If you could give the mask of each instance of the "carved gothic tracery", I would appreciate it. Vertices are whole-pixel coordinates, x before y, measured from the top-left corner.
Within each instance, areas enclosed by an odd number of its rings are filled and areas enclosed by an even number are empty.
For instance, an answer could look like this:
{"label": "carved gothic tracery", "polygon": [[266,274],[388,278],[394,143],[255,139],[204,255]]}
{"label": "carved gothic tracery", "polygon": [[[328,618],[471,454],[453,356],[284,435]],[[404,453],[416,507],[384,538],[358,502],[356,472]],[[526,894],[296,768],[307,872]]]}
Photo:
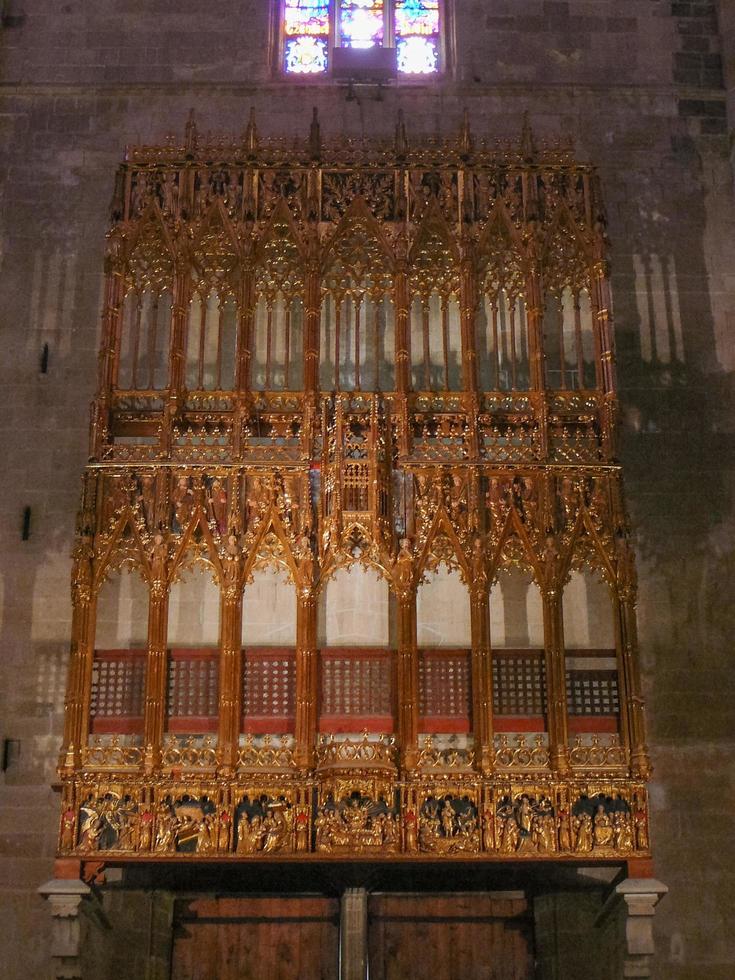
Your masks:
{"label": "carved gothic tracery", "polygon": [[[527,131],[518,145],[468,139],[408,143],[401,126],[394,143],[259,140],[253,127],[242,144],[202,140],[191,123],[185,145],[134,148],[120,170],[108,246],[104,334],[73,568],[73,632],[61,774],[64,796],[59,838],[60,853],[265,859],[270,854],[475,856],[502,859],[612,858],[648,854],[647,754],[636,662],[635,573],[615,446],[616,411],[603,211],[594,171],[561,145],[535,149]],[[334,582],[362,573],[375,577],[393,617],[388,644],[334,647],[320,638],[324,603]],[[456,647],[420,641],[420,591],[443,577],[460,580],[469,633]],[[248,644],[248,590],[263,574],[292,592],[294,641]],[[121,574],[127,586],[112,615],[140,624],[138,643],[100,645],[106,597]],[[611,635],[596,645],[566,608],[571,601],[592,603],[588,623],[608,615]],[[176,619],[217,623],[207,642],[174,637]],[[202,575],[201,608],[187,608],[182,588]],[[277,635],[286,605],[267,610]],[[526,621],[522,637],[509,624],[520,608]]]}

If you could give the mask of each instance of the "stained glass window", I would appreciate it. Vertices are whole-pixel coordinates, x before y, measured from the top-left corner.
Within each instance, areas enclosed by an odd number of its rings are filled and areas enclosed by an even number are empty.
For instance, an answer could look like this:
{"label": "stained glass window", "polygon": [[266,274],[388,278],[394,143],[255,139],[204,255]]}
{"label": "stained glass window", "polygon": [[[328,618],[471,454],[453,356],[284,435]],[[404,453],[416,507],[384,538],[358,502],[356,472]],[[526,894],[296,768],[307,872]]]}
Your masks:
{"label": "stained glass window", "polygon": [[286,74],[323,75],[330,71],[329,52],[332,47],[368,48],[385,46],[395,48],[398,74],[414,76],[437,74],[440,69],[440,0],[283,0],[283,66]]}
{"label": "stained glass window", "polygon": [[384,5],[383,0],[343,0],[340,4],[339,32],[341,45],[346,47],[363,48],[382,46],[384,33]]}
{"label": "stained glass window", "polygon": [[327,71],[330,27],[329,0],[285,0],[284,15],[284,47],[285,69],[286,73],[303,74],[321,74]]}
{"label": "stained glass window", "polygon": [[398,72],[402,74],[419,75],[436,73],[439,67],[439,0],[395,0],[395,26]]}

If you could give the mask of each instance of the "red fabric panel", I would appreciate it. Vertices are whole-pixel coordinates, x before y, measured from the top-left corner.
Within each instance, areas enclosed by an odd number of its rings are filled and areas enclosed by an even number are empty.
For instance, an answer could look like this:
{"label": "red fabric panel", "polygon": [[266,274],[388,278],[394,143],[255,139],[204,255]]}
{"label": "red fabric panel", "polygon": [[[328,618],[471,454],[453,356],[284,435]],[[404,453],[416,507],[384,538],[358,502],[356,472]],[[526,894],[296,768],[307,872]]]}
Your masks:
{"label": "red fabric panel", "polygon": [[592,733],[615,733],[619,732],[618,718],[614,716],[581,716],[577,715],[568,717],[568,729],[571,734]]}
{"label": "red fabric panel", "polygon": [[500,733],[510,732],[514,733],[533,732],[538,733],[546,731],[546,719],[542,716],[495,716],[493,720],[493,727],[495,732]]}

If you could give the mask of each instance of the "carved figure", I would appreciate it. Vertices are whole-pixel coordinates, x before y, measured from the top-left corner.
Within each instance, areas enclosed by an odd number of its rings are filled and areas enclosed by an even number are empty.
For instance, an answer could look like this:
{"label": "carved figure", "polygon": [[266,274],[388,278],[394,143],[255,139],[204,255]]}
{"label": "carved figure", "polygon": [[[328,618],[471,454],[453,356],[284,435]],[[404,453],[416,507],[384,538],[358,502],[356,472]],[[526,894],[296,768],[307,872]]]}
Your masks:
{"label": "carved figure", "polygon": [[623,811],[617,811],[613,817],[613,824],[614,846],[617,850],[626,851],[633,850],[634,845],[633,828],[632,821],[630,815]]}
{"label": "carved figure", "polygon": [[69,807],[62,813],[61,830],[61,838],[60,843],[62,851],[70,851],[74,849],[76,841],[76,815],[73,808]]}
{"label": "carved figure", "polygon": [[611,818],[605,811],[603,804],[598,804],[594,820],[594,826],[593,830],[594,842],[595,847],[611,847],[613,839],[613,830]]}
{"label": "carved figure", "polygon": [[172,494],[172,500],[174,512],[174,519],[178,530],[184,530],[188,524],[193,511],[194,501],[194,495],[189,483],[189,478],[181,475],[178,479],[177,484]]}
{"label": "carved figure", "polygon": [[210,514],[210,519],[213,520],[221,536],[225,535],[227,528],[227,523],[228,499],[226,490],[219,478],[215,477],[212,481],[209,491],[208,500],[208,507]]}
{"label": "carved figure", "polygon": [[164,803],[159,805],[156,814],[156,833],[154,847],[154,851],[158,853],[173,853],[175,850],[175,842],[176,820],[168,804]]}
{"label": "carved figure", "polygon": [[141,851],[149,851],[151,847],[154,818],[153,814],[148,808],[141,813],[139,820],[138,849]]}
{"label": "carved figure", "polygon": [[576,834],[575,843],[575,850],[579,852],[586,853],[591,851],[593,847],[593,818],[586,812],[573,819],[574,826]]}
{"label": "carved figure", "polygon": [[635,837],[638,849],[643,850],[648,850],[649,846],[648,823],[646,811],[641,805],[634,812]]}

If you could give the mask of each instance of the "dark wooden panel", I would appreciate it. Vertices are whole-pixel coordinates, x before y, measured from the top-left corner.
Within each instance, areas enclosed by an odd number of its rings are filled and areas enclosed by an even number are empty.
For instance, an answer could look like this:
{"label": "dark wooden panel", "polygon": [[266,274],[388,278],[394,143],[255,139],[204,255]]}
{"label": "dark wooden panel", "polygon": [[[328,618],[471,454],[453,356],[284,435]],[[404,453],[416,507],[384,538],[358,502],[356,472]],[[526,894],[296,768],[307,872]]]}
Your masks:
{"label": "dark wooden panel", "polygon": [[172,980],[302,980],[338,980],[338,901],[309,895],[305,897],[256,897],[205,899],[177,903],[172,972]]}
{"label": "dark wooden panel", "polygon": [[531,980],[533,973],[532,929],[526,902],[522,900],[497,899],[485,894],[463,894],[459,895],[377,895],[370,898],[370,980],[404,980],[409,977],[431,977],[443,980]]}

